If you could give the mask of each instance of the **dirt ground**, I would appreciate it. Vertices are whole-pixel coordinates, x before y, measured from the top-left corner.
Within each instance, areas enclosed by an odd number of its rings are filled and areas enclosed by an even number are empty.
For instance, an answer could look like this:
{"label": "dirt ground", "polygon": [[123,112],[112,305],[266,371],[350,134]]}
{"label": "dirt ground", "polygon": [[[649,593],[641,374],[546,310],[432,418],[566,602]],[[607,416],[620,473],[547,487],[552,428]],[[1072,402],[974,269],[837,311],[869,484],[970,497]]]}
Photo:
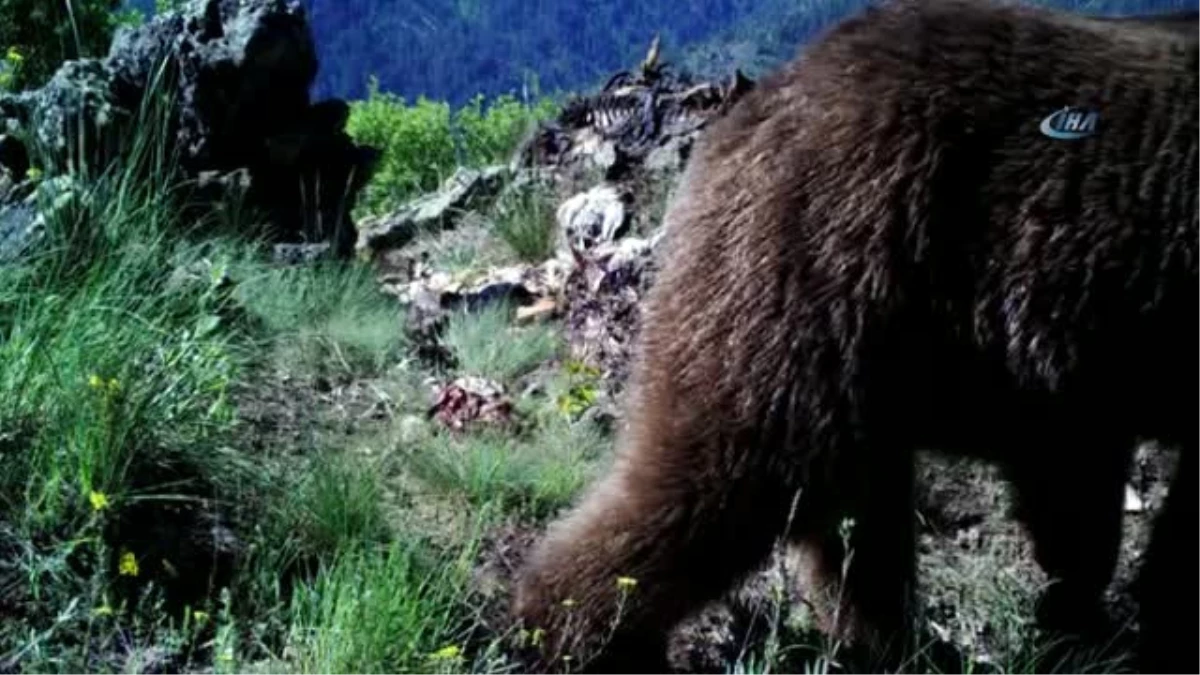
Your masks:
{"label": "dirt ground", "polygon": [[[1030,605],[1044,576],[1033,563],[1027,539],[1012,518],[1009,488],[989,464],[932,455],[919,456],[917,513],[919,529],[918,554],[923,620],[932,652],[942,653],[953,672],[1011,672],[1041,669],[1030,661]],[[786,555],[778,551],[758,574],[677,628],[671,647],[672,666],[679,672],[761,671],[755,660],[769,657],[777,670],[839,670],[837,663],[813,661],[823,653],[822,637],[811,628],[800,591],[788,582]],[[310,447],[327,444],[329,436],[381,433],[399,416],[415,419],[413,408],[420,408],[422,389],[410,376],[406,390],[397,393],[395,384],[375,381],[266,380],[246,399],[243,409],[248,432],[261,448],[291,448],[302,455]],[[1108,600],[1115,623],[1132,625],[1134,607],[1129,593],[1149,527],[1166,491],[1166,482],[1172,469],[1169,454],[1145,445],[1137,452],[1127,493],[1125,539]],[[512,519],[497,526],[485,536],[474,578],[475,602],[483,635],[503,633],[512,580],[528,548],[536,541],[542,524]],[[1107,673],[1121,669],[1103,658],[1120,658],[1127,637],[1115,639],[1109,656],[1098,657]],[[789,654],[770,653],[771,649],[793,650]]]}

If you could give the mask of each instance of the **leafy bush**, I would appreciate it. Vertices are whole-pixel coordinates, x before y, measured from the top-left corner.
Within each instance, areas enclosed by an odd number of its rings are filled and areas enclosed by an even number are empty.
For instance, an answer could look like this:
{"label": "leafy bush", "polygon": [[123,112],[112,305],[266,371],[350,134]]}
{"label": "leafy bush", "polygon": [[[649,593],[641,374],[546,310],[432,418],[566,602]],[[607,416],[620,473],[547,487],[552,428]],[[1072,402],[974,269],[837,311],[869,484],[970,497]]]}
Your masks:
{"label": "leafy bush", "polygon": [[480,166],[505,160],[527,129],[538,120],[552,116],[557,108],[551,99],[543,99],[532,105],[525,105],[510,96],[502,96],[485,107],[483,97],[477,97],[468,105],[454,112],[448,104],[421,97],[410,105],[404,98],[379,90],[374,82],[366,99],[352,102],[347,131],[356,142],[380,148],[384,154],[376,173],[359,198],[359,208],[365,212],[378,213],[392,209],[416,194],[434,189],[459,166]]}
{"label": "leafy bush", "polygon": [[17,58],[8,58],[0,69],[0,88],[19,90],[38,86],[48,79],[63,60],[102,55],[107,51],[113,32],[120,23],[133,19],[129,12],[117,12],[123,4],[121,0],[0,0],[0,47]]}

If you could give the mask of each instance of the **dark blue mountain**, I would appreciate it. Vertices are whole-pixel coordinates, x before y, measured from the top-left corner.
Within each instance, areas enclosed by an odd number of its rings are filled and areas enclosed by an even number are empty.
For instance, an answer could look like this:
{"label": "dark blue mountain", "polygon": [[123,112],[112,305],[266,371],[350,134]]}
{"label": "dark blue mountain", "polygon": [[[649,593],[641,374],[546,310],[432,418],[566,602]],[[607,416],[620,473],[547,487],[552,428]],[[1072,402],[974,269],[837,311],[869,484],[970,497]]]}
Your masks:
{"label": "dark blue mountain", "polygon": [[[321,60],[315,95],[362,98],[373,76],[381,89],[412,99],[422,95],[459,104],[480,93],[490,96],[532,89],[545,91],[590,89],[617,69],[636,65],[656,31],[661,31],[665,59],[687,69],[710,74],[725,74],[735,65],[756,74],[791,56],[803,42],[838,19],[866,5],[866,0],[433,0],[302,0],[309,12]],[[1196,7],[1196,0],[1025,0],[1084,12],[1108,15],[1146,13]],[[132,5],[151,12],[155,0],[129,0]]]}

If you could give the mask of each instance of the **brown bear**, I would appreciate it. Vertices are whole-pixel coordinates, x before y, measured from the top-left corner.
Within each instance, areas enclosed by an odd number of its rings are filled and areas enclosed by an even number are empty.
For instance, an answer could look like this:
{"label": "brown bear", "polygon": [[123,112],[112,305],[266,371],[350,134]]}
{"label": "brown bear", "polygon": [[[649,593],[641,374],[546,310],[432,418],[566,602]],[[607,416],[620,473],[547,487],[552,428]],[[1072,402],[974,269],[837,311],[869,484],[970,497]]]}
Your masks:
{"label": "brown bear", "polygon": [[[540,668],[662,669],[666,634],[679,620],[728,589],[763,561],[776,541],[789,542],[808,562],[802,584],[831,598],[822,627],[868,654],[877,667],[893,664],[913,632],[914,563],[913,460],[919,448],[966,454],[1001,463],[1012,483],[1037,562],[1054,582],[1038,603],[1038,619],[1047,629],[1086,633],[1103,619],[1102,597],[1119,555],[1125,475],[1137,441],[1152,438],[1182,450],[1182,465],[1148,556],[1143,626],[1160,666],[1196,672],[1200,560],[1194,462],[1198,439],[1197,117],[1197,40],[1138,21],[1104,22],[1038,8],[955,0],[896,0],[846,19],[761,83],[705,133],[664,222],[664,266],[646,303],[615,464],[572,513],[553,525],[532,553],[516,589],[513,612],[540,639]],[[850,524],[847,552],[839,529]]]}

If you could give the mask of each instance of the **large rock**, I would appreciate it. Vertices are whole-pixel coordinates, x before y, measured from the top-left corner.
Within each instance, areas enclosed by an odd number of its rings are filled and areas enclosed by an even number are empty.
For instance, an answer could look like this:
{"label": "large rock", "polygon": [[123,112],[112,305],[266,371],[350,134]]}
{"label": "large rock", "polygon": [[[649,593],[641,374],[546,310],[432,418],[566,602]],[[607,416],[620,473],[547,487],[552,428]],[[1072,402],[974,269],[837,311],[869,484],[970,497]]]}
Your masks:
{"label": "large rock", "polygon": [[72,176],[64,175],[35,183],[29,179],[7,189],[8,198],[0,203],[0,263],[11,262],[30,249],[43,238],[46,231],[46,224],[74,209],[87,206],[88,192]]}
{"label": "large rock", "polygon": [[37,220],[37,213],[32,205],[24,203],[15,203],[11,204],[0,204],[0,264],[10,262],[25,252],[38,233]]}
{"label": "large rock", "polygon": [[563,202],[557,210],[556,215],[563,241],[568,247],[578,250],[590,250],[601,244],[611,243],[623,234],[629,222],[629,216],[626,206],[629,197],[611,185],[599,185],[587,191],[576,195]]}
{"label": "large rock", "polygon": [[178,12],[162,15],[136,28],[124,28],[117,34],[106,59],[67,62],[43,89],[0,97],[0,132],[23,129],[49,152],[46,171],[59,172],[79,147],[85,148],[85,159],[97,168],[114,157],[145,122],[137,118],[147,91],[164,94],[171,104],[164,121],[187,178],[246,169],[250,178],[246,201],[266,217],[270,238],[277,242],[306,243],[328,241],[337,257],[351,256],[356,238],[349,211],[377,161],[378,151],[354,144],[344,130],[349,108],[340,100],[311,103],[308,92],[317,70],[315,47],[302,4],[293,0],[195,0]]}
{"label": "large rock", "polygon": [[373,257],[385,250],[404,246],[420,232],[453,227],[461,216],[469,210],[494,197],[500,191],[508,169],[502,165],[483,169],[460,168],[434,192],[416,198],[390,214],[368,217],[359,222],[357,248],[360,254],[366,257]]}
{"label": "large rock", "polygon": [[133,115],[137,108],[134,103],[120,100],[112,88],[113,73],[104,62],[94,60],[68,61],[38,90],[0,95],[0,114],[5,118],[3,126],[15,138],[23,136],[37,146],[49,172],[62,172],[82,158],[89,164],[100,165],[116,157],[120,149],[121,140],[132,127]]}

